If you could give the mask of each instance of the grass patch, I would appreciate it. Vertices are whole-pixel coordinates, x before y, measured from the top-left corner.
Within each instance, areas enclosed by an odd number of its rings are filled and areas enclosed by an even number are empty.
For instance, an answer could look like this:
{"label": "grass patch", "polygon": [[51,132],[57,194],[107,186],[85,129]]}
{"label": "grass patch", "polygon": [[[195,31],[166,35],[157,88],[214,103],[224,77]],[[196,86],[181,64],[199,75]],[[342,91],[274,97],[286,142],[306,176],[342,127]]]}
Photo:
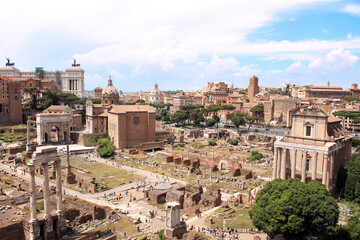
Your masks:
{"label": "grass patch", "polygon": [[[99,227],[92,230],[90,231],[92,232],[101,231],[105,231],[106,229],[110,229],[112,230],[115,226],[115,230],[117,230],[123,233],[126,233],[127,236],[134,234],[138,232],[136,226],[126,217],[122,216],[120,220],[107,224],[102,225]],[[116,239],[124,239],[119,235],[118,236],[117,234]]]}
{"label": "grass patch", "polygon": [[[127,183],[132,182],[143,178],[145,177],[135,174],[131,173],[125,170],[121,169],[101,163],[93,162],[88,162],[82,159],[78,158],[72,157],[71,164],[74,170],[73,171],[76,175],[78,180],[84,176],[95,177],[97,183],[99,183],[104,186],[111,189]],[[74,185],[68,185],[71,187],[77,187]],[[100,188],[97,189],[100,191]]]}
{"label": "grass patch", "polygon": [[84,145],[87,146],[95,146],[97,145],[97,141],[99,138],[99,136],[93,136],[89,137],[85,137],[83,140]]}

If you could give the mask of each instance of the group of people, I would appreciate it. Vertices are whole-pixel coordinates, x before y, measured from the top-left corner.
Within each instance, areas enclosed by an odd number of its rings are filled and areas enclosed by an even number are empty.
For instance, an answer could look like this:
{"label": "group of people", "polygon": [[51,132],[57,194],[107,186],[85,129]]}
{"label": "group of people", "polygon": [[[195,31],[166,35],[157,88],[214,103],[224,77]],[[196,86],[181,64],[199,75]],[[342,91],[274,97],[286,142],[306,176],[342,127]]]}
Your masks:
{"label": "group of people", "polygon": [[[196,231],[201,232],[205,234],[208,234],[216,236],[220,236],[222,239],[228,237],[235,237],[235,239],[240,239],[238,235],[238,234],[242,233],[237,229],[222,227],[223,228],[215,227],[197,227],[193,225],[189,225],[191,226],[188,226],[188,231]],[[252,229],[249,229],[250,234],[256,232]],[[270,240],[270,238],[265,239],[268,240]]]}

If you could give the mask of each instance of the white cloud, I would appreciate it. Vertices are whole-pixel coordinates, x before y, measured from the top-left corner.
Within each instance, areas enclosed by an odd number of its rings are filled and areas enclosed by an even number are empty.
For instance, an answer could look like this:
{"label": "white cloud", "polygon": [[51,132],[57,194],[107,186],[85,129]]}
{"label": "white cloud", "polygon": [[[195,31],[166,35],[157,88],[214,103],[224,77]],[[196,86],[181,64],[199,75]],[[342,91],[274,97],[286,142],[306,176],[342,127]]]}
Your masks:
{"label": "white cloud", "polygon": [[[200,55],[210,55],[214,53],[221,55],[234,54],[264,55],[269,57],[277,52],[286,53],[290,51],[299,52],[303,51],[305,46],[312,49],[312,42],[270,42],[261,44],[246,42],[246,35],[263,26],[275,21],[279,20],[279,13],[308,7],[314,4],[330,2],[334,0],[294,0],[290,1],[276,0],[271,1],[265,0],[254,1],[242,0],[209,1],[205,0],[193,1],[188,0],[176,1],[159,0],[149,1],[142,0],[126,1],[107,1],[103,2],[79,0],[75,1],[66,0],[59,2],[41,0],[35,1],[20,0],[3,4],[0,19],[0,28],[3,34],[0,40],[0,52],[10,56],[15,52],[22,53],[29,49],[29,40],[33,39],[30,47],[36,52],[41,52],[43,43],[38,43],[37,39],[41,39],[46,35],[53,44],[64,41],[89,44],[88,49],[75,55],[88,64],[126,63],[135,65],[135,69],[141,69],[143,64],[159,64],[166,71],[173,69],[175,62],[180,61],[187,63],[192,62]],[[343,43],[329,42],[314,44],[326,49],[332,49]],[[346,43],[343,47],[349,48],[350,43]]]}
{"label": "white cloud", "polygon": [[348,33],[347,35],[347,39],[351,39],[352,37],[352,33]]}
{"label": "white cloud", "polygon": [[353,15],[360,16],[360,4],[350,4],[346,5],[343,9],[344,12],[348,13]]}
{"label": "white cloud", "polygon": [[233,74],[233,76],[240,77],[251,77],[253,75],[257,75],[261,74],[262,71],[259,69],[257,69],[255,64],[251,64],[249,65],[245,65],[240,68],[239,69],[236,73]]}
{"label": "white cloud", "polygon": [[286,73],[299,74],[319,74],[319,75],[342,71],[353,66],[359,59],[359,57],[351,54],[350,50],[344,50],[343,48],[339,48],[331,51],[324,57],[318,58],[311,62],[307,65],[304,65],[300,60],[294,63],[286,69]]}
{"label": "white cloud", "polygon": [[215,53],[210,63],[205,67],[205,74],[216,74],[228,72],[232,72],[237,70],[238,68],[238,61],[231,57],[225,58],[219,58]]}

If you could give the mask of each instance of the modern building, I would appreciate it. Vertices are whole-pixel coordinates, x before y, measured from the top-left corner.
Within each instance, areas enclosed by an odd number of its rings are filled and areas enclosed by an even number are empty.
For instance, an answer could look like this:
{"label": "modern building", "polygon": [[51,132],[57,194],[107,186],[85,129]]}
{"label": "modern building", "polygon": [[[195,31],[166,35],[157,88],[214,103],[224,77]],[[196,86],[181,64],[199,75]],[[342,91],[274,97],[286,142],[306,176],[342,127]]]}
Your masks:
{"label": "modern building", "polygon": [[330,116],[322,109],[315,107],[299,107],[292,110],[289,118],[291,130],[283,137],[278,138],[274,144],[274,154],[273,179],[279,178],[283,179],[292,178],[299,178],[304,182],[311,180],[321,181],[330,191],[334,189],[338,173],[341,167],[345,166],[351,157],[351,148],[353,136],[349,134],[340,124],[340,119]]}
{"label": "modern building", "polygon": [[22,122],[22,111],[21,104],[20,87],[20,83],[12,80],[6,77],[0,77],[0,126],[4,125],[8,125],[21,124]]}
{"label": "modern building", "polygon": [[34,72],[24,72],[14,67],[15,63],[10,63],[9,58],[8,61],[4,67],[0,67],[0,76],[5,76],[11,78],[37,78],[39,75],[39,78],[48,80],[52,80],[58,85],[58,89],[62,92],[68,93],[72,93],[76,95],[80,98],[84,98],[85,84],[85,71],[80,68],[80,64],[77,64],[75,59],[71,67],[70,67],[64,71],[56,71],[54,72],[44,71],[42,67],[37,67]]}

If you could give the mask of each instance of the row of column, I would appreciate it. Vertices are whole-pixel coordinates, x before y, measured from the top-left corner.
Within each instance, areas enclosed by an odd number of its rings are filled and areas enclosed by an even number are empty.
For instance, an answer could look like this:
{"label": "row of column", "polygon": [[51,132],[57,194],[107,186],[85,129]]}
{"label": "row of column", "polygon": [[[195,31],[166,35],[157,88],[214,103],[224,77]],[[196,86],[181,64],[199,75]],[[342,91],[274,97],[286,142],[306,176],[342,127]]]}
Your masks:
{"label": "row of column", "polygon": [[[296,164],[299,159],[297,159],[298,151],[302,151],[301,166],[301,181],[306,183],[307,161],[307,155],[310,151],[299,149],[293,148],[275,147],[274,151],[273,172],[272,179],[287,179],[287,168],[291,169],[290,177],[295,179],[296,175]],[[329,154],[326,151],[323,155],[323,157],[322,182],[329,190],[330,183],[333,179],[334,155],[335,153],[333,152]],[[312,155],[310,162],[311,178],[312,180],[316,180],[317,169],[318,159],[319,152],[315,151],[311,151]],[[289,150],[290,162],[290,166],[287,166],[287,153]]]}
{"label": "row of column", "polygon": [[69,90],[78,90],[78,85],[79,81],[78,83],[79,80],[75,79],[69,79]]}
{"label": "row of column", "polygon": [[[32,162],[28,164],[30,176],[29,186],[30,198],[30,239],[38,239],[40,236],[40,232],[39,223],[37,217],[36,196],[35,173],[35,166]],[[53,225],[51,216],[50,212],[50,200],[49,183],[49,179],[48,162],[42,163],[43,171],[43,188],[44,210],[45,228],[44,235],[44,239],[48,239],[48,235],[53,232]],[[62,194],[61,171],[61,160],[59,159],[55,161],[56,171],[56,186],[57,208],[58,221],[57,234],[59,236],[61,236],[61,231],[66,228],[62,202]]]}

